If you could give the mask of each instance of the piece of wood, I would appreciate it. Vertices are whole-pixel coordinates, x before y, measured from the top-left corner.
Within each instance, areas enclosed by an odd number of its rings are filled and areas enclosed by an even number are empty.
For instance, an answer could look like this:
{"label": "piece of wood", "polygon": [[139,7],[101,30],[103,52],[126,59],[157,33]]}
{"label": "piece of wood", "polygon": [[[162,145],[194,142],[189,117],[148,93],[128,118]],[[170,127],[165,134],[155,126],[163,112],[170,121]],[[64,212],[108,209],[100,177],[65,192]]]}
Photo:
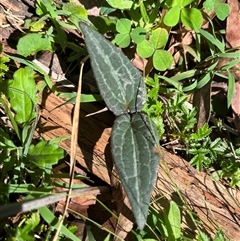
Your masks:
{"label": "piece of wood", "polygon": [[[110,185],[110,176],[106,168],[106,162],[110,164],[112,161],[108,143],[114,116],[109,113],[105,112],[89,117],[85,117],[87,114],[95,112],[103,108],[101,105],[86,104],[82,103],[81,107],[79,133],[79,145],[77,149],[77,162],[88,171],[92,173]],[[70,149],[71,124],[72,114],[74,106],[72,104],[62,105],[60,108],[55,108],[64,103],[64,100],[63,100],[51,93],[44,92],[40,99],[40,103],[39,107],[40,111],[40,117],[37,130],[39,136],[40,136],[47,140],[62,136],[68,136],[68,139],[59,144],[69,153]],[[111,172],[111,165],[110,170]]]}
{"label": "piece of wood", "polygon": [[[202,229],[213,237],[214,233],[219,229],[222,229],[230,239],[235,241],[240,240],[240,194],[239,190],[230,188],[218,181],[212,181],[209,175],[203,172],[198,172],[192,167],[185,160],[162,149],[163,157],[161,165],[158,172],[158,177],[155,189],[153,195],[155,198],[162,195],[169,200],[171,199],[177,202],[182,211],[183,217],[183,227],[190,236],[197,230],[186,211],[186,205],[179,199],[178,190],[179,190],[192,211],[197,214],[200,219]],[[158,201],[164,205],[164,197],[162,202],[161,200]]]}
{"label": "piece of wood", "polygon": [[[152,196],[155,207],[161,208],[171,199],[177,202],[182,212],[183,228],[190,238],[197,231],[195,226],[187,212],[187,208],[191,208],[193,214],[196,213],[195,219],[199,222],[203,230],[212,236],[221,228],[232,241],[240,241],[240,191],[236,189],[230,188],[218,181],[212,181],[209,175],[202,172],[198,172],[183,159],[170,153],[162,148],[157,182]],[[77,155],[77,161],[84,169],[92,173],[111,186],[111,172],[113,165],[109,145],[109,140],[114,117],[110,112],[106,112],[89,117],[85,117],[87,114],[95,112],[101,109],[102,105],[89,103],[81,105],[81,111],[79,137],[79,143]],[[41,111],[41,116],[38,123],[37,134],[47,140],[58,137],[71,135],[71,121],[72,111],[74,107],[72,104],[64,105],[58,108],[64,101],[50,92],[45,91],[43,94],[39,104]],[[68,153],[70,149],[70,138],[60,144]],[[182,202],[178,193],[184,198],[185,203]]]}

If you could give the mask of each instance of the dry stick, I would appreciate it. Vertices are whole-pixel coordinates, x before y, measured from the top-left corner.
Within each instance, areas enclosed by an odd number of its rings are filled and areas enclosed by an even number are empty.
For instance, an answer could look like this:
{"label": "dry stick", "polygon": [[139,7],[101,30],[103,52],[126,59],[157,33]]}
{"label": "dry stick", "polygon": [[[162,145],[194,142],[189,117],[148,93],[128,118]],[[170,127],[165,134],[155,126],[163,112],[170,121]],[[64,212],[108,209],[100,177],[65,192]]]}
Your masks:
{"label": "dry stick", "polygon": [[76,161],[76,149],[78,141],[78,135],[80,111],[81,90],[82,86],[82,80],[83,68],[84,64],[88,58],[88,56],[81,61],[80,74],[79,78],[77,94],[74,112],[73,118],[73,122],[71,140],[70,160],[70,179],[69,186],[68,195],[66,199],[66,203],[64,209],[63,215],[61,219],[60,223],[54,237],[53,241],[57,241],[63,222],[66,216],[68,207],[70,202],[74,175],[74,169]]}
{"label": "dry stick", "polygon": [[[68,192],[62,192],[60,193],[52,194],[42,197],[31,200],[19,202],[11,203],[6,205],[0,206],[0,211],[1,209],[0,216],[0,220],[7,217],[14,215],[20,212],[28,212],[44,206],[46,206],[62,200],[63,199],[68,195]],[[98,187],[92,187],[80,188],[72,190],[71,194],[72,196],[70,197],[79,196],[92,195],[96,195],[100,194],[104,192],[108,192],[111,190],[106,186],[100,186]]]}

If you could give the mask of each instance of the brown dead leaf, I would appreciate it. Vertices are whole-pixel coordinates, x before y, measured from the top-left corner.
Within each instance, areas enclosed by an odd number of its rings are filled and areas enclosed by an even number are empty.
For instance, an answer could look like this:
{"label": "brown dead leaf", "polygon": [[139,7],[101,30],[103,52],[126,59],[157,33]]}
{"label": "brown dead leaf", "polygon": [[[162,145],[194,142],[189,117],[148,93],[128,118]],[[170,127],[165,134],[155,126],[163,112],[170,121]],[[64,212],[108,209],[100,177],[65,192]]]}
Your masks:
{"label": "brown dead leaf", "polygon": [[[240,48],[240,33],[239,29],[240,23],[240,8],[239,1],[237,0],[229,0],[228,3],[230,7],[230,13],[227,19],[226,34],[227,46],[231,48],[235,48],[236,47]],[[240,132],[240,71],[236,71],[233,73],[236,81],[234,94],[231,106],[232,106],[233,111],[233,115],[236,129]],[[236,69],[240,69],[240,64],[239,64],[235,66]]]}
{"label": "brown dead leaf", "polygon": [[55,77],[54,77],[52,73],[56,73],[58,78],[60,74],[65,73],[67,69],[67,67],[64,61],[55,53],[53,53],[49,51],[44,51],[46,52],[41,53],[38,59],[45,67],[49,68],[49,72],[50,72],[52,78],[55,79],[57,78]]}
{"label": "brown dead leaf", "polygon": [[151,72],[153,68],[153,59],[154,58],[150,57],[147,62],[145,68],[145,76],[148,76]]}
{"label": "brown dead leaf", "polygon": [[211,99],[210,95],[211,91],[211,82],[210,80],[207,84],[200,89],[195,92],[193,98],[193,104],[196,108],[197,106],[197,113],[196,117],[197,119],[197,123],[195,128],[196,130],[201,127],[206,123],[208,122],[210,115],[210,111]]}
{"label": "brown dead leaf", "polygon": [[[102,4],[103,0],[81,0],[80,2],[85,8],[86,9],[87,9],[89,17],[90,16],[99,16],[100,12],[100,8]],[[76,2],[78,2],[77,0]]]}
{"label": "brown dead leaf", "polygon": [[182,44],[184,45],[188,45],[192,44],[193,40],[193,33],[191,32],[185,32],[187,33],[183,33],[182,36]]}
{"label": "brown dead leaf", "polygon": [[231,106],[232,106],[234,120],[236,129],[237,129],[240,134],[240,81],[239,81],[235,83],[235,87],[234,94]]}
{"label": "brown dead leaf", "polygon": [[5,7],[6,9],[16,12],[21,12],[22,3],[16,0],[2,0],[1,3],[1,5]]}
{"label": "brown dead leaf", "polygon": [[240,33],[239,29],[240,19],[240,8],[238,0],[229,0],[228,3],[230,7],[230,11],[229,15],[227,19],[226,34],[226,38],[228,46],[226,47],[230,47],[233,48],[239,46],[240,46]]}
{"label": "brown dead leaf", "polygon": [[[70,208],[75,211],[80,213],[84,210],[86,211],[89,205],[94,205],[96,202],[96,195],[93,193],[92,193],[88,195],[72,197],[70,202],[69,207]],[[64,208],[66,200],[65,198],[58,202],[58,203],[56,207],[56,211],[63,213]],[[69,179],[67,178],[61,178],[53,180],[56,182],[66,183],[67,186],[69,182]],[[69,189],[65,188],[57,187],[55,188],[55,192],[61,192],[66,191]],[[82,181],[78,179],[74,179],[73,182],[73,184],[85,185]]]}
{"label": "brown dead leaf", "polygon": [[142,71],[144,71],[146,65],[148,61],[147,60],[142,58],[138,55],[135,53],[134,57],[132,61],[133,65],[137,68]]}

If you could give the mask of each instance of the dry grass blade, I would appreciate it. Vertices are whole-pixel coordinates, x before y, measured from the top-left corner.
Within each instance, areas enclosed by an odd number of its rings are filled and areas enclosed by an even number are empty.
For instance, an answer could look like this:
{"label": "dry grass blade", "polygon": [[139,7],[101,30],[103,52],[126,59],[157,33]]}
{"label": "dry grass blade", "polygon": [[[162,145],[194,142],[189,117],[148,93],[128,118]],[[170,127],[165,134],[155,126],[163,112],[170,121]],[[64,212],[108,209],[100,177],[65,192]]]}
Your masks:
{"label": "dry grass blade", "polygon": [[79,127],[80,111],[80,101],[81,97],[82,81],[82,76],[84,64],[88,57],[85,57],[81,62],[80,73],[78,87],[76,100],[74,112],[73,117],[72,133],[71,138],[71,144],[70,163],[70,178],[68,194],[66,198],[66,202],[62,218],[61,219],[60,224],[55,234],[53,241],[57,241],[61,228],[62,225],[67,213],[67,211],[70,201],[72,189],[73,180],[74,176],[74,168],[76,160],[76,149],[78,141],[78,131]]}

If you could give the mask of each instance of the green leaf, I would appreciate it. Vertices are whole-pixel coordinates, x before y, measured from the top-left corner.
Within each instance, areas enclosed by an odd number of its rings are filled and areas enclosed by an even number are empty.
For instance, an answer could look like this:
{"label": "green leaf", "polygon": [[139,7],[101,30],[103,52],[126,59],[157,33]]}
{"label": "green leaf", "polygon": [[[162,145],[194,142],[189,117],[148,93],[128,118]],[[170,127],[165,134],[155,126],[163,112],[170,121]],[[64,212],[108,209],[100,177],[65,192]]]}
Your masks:
{"label": "green leaf", "polygon": [[23,55],[25,57],[29,56],[31,54],[46,50],[52,51],[52,47],[50,42],[49,40],[38,33],[30,33],[19,39],[17,46],[17,50],[19,54]]}
{"label": "green leaf", "polygon": [[44,26],[44,21],[34,21],[30,19],[26,19],[28,20],[25,20],[24,28],[29,29],[30,29],[31,32],[37,32],[42,30]]}
{"label": "green leaf", "polygon": [[5,192],[10,194],[11,193],[29,193],[29,191],[35,189],[35,186],[32,184],[4,184],[2,183],[0,187],[0,191],[3,193]]}
{"label": "green leaf", "polygon": [[196,166],[198,171],[202,171],[203,165],[205,159],[205,155],[200,153],[201,154],[196,154],[191,160],[189,164],[193,166],[197,165]]}
{"label": "green leaf", "polygon": [[117,116],[128,111],[132,112],[136,112],[141,111],[145,103],[146,96],[146,92],[144,82],[142,77],[139,71],[133,66],[131,62],[124,54],[97,32],[85,24],[81,23],[80,26],[85,36],[86,45],[91,58],[91,62],[93,69],[94,73],[96,77],[99,89],[102,96],[109,109]]}
{"label": "green leaf", "polygon": [[197,30],[201,28],[203,20],[203,19],[201,11],[195,8],[183,8],[181,12],[181,20],[184,25],[189,28],[193,30]]}
{"label": "green leaf", "polygon": [[180,1],[181,3],[181,7],[184,7],[188,5],[194,1],[195,0],[182,0]]}
{"label": "green leaf", "polygon": [[116,19],[105,16],[97,16],[99,17],[95,17],[92,21],[93,24],[98,31],[99,33],[104,34],[108,32],[114,32],[116,28],[116,21],[117,23]]}
{"label": "green leaf", "polygon": [[180,73],[176,75],[171,77],[172,80],[177,81],[182,81],[188,78],[191,78],[197,76],[201,73],[199,70],[193,69],[195,70],[190,70],[183,72]]}
{"label": "green leaf", "polygon": [[[66,11],[66,14],[63,13],[63,15],[67,16],[69,20],[71,20],[77,27],[78,22],[81,20],[88,21],[88,13],[84,6],[78,5],[76,3],[70,2],[63,5],[62,10]],[[59,20],[60,25],[64,24],[64,22],[60,22]],[[71,26],[70,24],[69,28]]]}
{"label": "green leaf", "polygon": [[179,1],[180,0],[165,0],[164,3],[164,7],[169,9],[170,8],[174,7],[174,6],[178,5]]}
{"label": "green leaf", "polygon": [[112,45],[98,33],[84,24],[79,24],[85,36],[86,45],[91,58],[93,70],[101,93],[108,107],[114,114],[118,116],[115,120],[112,133],[111,144],[114,160],[122,182],[132,206],[135,218],[140,229],[143,229],[146,222],[147,215],[151,194],[157,175],[157,170],[159,159],[159,155],[155,148],[159,138],[154,123],[150,121],[146,115],[138,113],[143,109],[146,97],[145,87],[142,76],[125,55]]}
{"label": "green leaf", "polygon": [[131,41],[130,36],[129,34],[117,34],[115,37],[114,41],[112,42],[115,42],[119,47],[124,48],[128,47],[129,46]]}
{"label": "green leaf", "polygon": [[238,59],[234,59],[230,61],[229,61],[224,65],[221,67],[221,70],[229,70],[237,65],[240,61],[239,57]]}
{"label": "green leaf", "polygon": [[86,226],[87,232],[87,236],[89,241],[96,241],[96,239],[95,239],[93,234],[90,228],[91,227]]}
{"label": "green leaf", "polygon": [[116,35],[114,41],[119,47],[124,48],[128,47],[131,41],[130,37],[131,25],[131,21],[125,18],[123,18],[118,20],[116,26],[116,30],[120,33]]}
{"label": "green leaf", "polygon": [[100,15],[105,16],[103,15],[108,16],[110,15],[108,14],[115,12],[116,10],[115,8],[111,7],[107,1],[104,1],[103,0],[102,5],[100,9]]}
{"label": "green leaf", "polygon": [[[199,229],[198,239],[196,240],[201,241],[210,241],[209,237],[206,235],[208,234],[206,234],[200,230]],[[224,240],[223,238],[222,240]]]}
{"label": "green leaf", "polygon": [[108,4],[114,8],[122,10],[126,10],[131,8],[133,4],[133,1],[123,0],[106,0]]}
{"label": "green leaf", "polygon": [[13,115],[10,105],[9,107],[9,101],[7,100],[7,96],[6,96],[2,93],[0,96],[0,104],[2,108],[3,108],[5,113],[9,119],[13,128],[13,129],[15,132],[19,140],[21,140],[21,137],[18,125],[14,117],[14,113]]}
{"label": "green leaf", "polygon": [[[0,56],[0,77],[4,76],[5,75],[5,71],[6,73],[9,69],[9,67],[5,64],[8,63],[10,61],[9,57],[5,56]],[[0,53],[1,55],[1,50]]]}
{"label": "green leaf", "polygon": [[152,34],[149,39],[149,42],[152,43],[153,47],[156,49],[163,47],[167,42],[168,40],[168,33],[166,29],[162,28],[158,28],[154,30],[153,29]]}
{"label": "green leaf", "polygon": [[166,0],[165,2],[164,0],[164,5],[168,7],[169,8],[171,8],[175,6],[178,6],[182,8],[188,5],[194,1],[192,0]]}
{"label": "green leaf", "polygon": [[135,218],[139,228],[143,229],[146,221],[151,194],[153,188],[156,180],[159,161],[159,156],[155,150],[158,137],[157,130],[152,122],[151,122],[145,114],[135,113],[137,114],[125,114],[118,117],[116,119],[113,126],[111,140],[112,153],[116,167],[131,204]]}
{"label": "green leaf", "polygon": [[212,12],[214,9],[214,8],[216,1],[212,0],[205,0],[203,4],[203,6],[208,12]]}
{"label": "green leaf", "polygon": [[32,231],[40,222],[40,217],[38,212],[34,212],[32,213],[31,213],[30,217],[27,218],[25,222],[25,225],[21,231],[22,235],[26,234]]}
{"label": "green leaf", "polygon": [[117,21],[116,28],[117,31],[122,34],[129,34],[131,30],[131,21],[129,19],[123,18],[121,19],[120,19]]}
{"label": "green leaf", "polygon": [[148,17],[146,8],[143,2],[144,1],[141,1],[139,2],[140,6],[140,10],[142,18],[145,23],[148,23],[149,21],[149,17]]}
{"label": "green leaf", "polygon": [[173,58],[171,54],[167,51],[159,49],[161,50],[155,50],[153,57],[153,64],[156,69],[160,71],[164,71],[169,68],[170,68],[173,62]]}
{"label": "green leaf", "polygon": [[105,241],[111,241],[111,234],[109,233],[104,240]]}
{"label": "green leaf", "polygon": [[217,17],[222,21],[224,21],[226,19],[230,12],[230,8],[228,4],[226,3],[220,3],[216,5],[215,9]]}
{"label": "green leaf", "polygon": [[40,167],[44,167],[47,164],[52,164],[50,165],[56,164],[59,160],[63,158],[65,154],[64,150],[57,145],[55,144],[50,144],[46,141],[41,141],[36,145],[32,145],[30,146],[29,151],[26,158],[29,160],[29,164],[32,166],[33,165]]}
{"label": "green leaf", "polygon": [[145,39],[146,35],[146,31],[145,29],[141,27],[136,27],[138,28],[133,29],[130,34],[131,37],[133,41],[137,44],[141,42]]}
{"label": "green leaf", "polygon": [[172,27],[176,25],[179,21],[180,17],[180,13],[181,9],[180,7],[176,5],[177,6],[175,6],[171,8],[170,9],[166,14],[164,17],[163,21],[165,25]]}
{"label": "green leaf", "polygon": [[102,99],[102,97],[98,94],[93,94],[95,95],[89,94],[81,94],[81,103],[91,102],[95,102],[103,100]]}
{"label": "green leaf", "polygon": [[200,57],[196,49],[193,48],[187,45],[184,45],[184,47],[185,51],[186,51],[194,57],[197,61],[197,62],[201,62],[201,59],[198,57]]}
{"label": "green leaf", "polygon": [[240,53],[238,52],[226,52],[228,53],[223,53],[219,54],[219,58],[236,58],[240,59]]}
{"label": "green leaf", "polygon": [[227,107],[229,108],[232,102],[233,97],[234,95],[235,83],[235,79],[232,73],[228,71],[228,84],[227,99]]}
{"label": "green leaf", "polygon": [[212,72],[210,72],[203,74],[199,79],[199,80],[197,84],[196,89],[200,89],[204,86],[210,81],[212,80]]}
{"label": "green leaf", "polygon": [[153,46],[150,42],[145,39],[142,41],[138,44],[137,43],[137,48],[136,50],[138,55],[143,58],[147,58],[153,55],[154,51],[154,47]]}
{"label": "green leaf", "polygon": [[[239,169],[235,171],[234,172],[232,175],[232,179],[230,185],[232,187],[236,186],[240,187],[240,170]],[[220,239],[216,239],[220,241],[222,240]]]}
{"label": "green leaf", "polygon": [[177,90],[182,91],[182,87],[177,81],[173,80],[171,79],[173,78],[169,78],[162,75],[159,75],[159,78],[164,80],[168,83],[174,86]]}
{"label": "green leaf", "polygon": [[[54,35],[57,39],[57,41],[61,46],[64,53],[65,51],[66,46],[67,48],[67,34],[63,29],[61,25],[65,22],[59,21],[59,19],[56,19],[54,20],[53,21],[55,28],[53,29],[55,29],[57,33]],[[78,23],[75,22],[76,26]],[[59,18],[58,15],[57,18]],[[53,41],[54,43],[54,40]]]}
{"label": "green leaf", "polygon": [[180,211],[178,206],[175,202],[171,200],[168,206],[166,211],[165,209],[164,216],[165,224],[167,229],[168,235],[168,240],[178,240],[181,236],[181,216]]}
{"label": "green leaf", "polygon": [[212,129],[208,127],[208,124],[206,123],[200,128],[198,128],[197,133],[193,133],[191,134],[191,138],[193,138],[195,140],[201,140],[205,138],[210,135],[210,134],[212,131]]}
{"label": "green leaf", "polygon": [[7,95],[10,97],[10,103],[12,108],[15,112],[16,113],[15,118],[16,121],[21,124],[31,121],[34,117],[36,117],[35,105],[37,104],[37,95],[36,97],[37,90],[34,78],[34,74],[33,69],[29,67],[24,67],[26,68],[21,68],[17,70],[14,74],[14,80],[10,83],[10,87],[8,91],[9,91]]}
{"label": "green leaf", "polygon": [[[72,93],[73,92],[69,93],[61,93],[60,92],[59,97],[62,98],[68,99],[60,105],[56,106],[54,109],[61,107],[61,106],[73,103],[76,103],[76,93]],[[80,102],[82,103],[93,102],[102,101],[102,98],[100,94],[93,95],[89,94],[81,94],[81,98]]]}
{"label": "green leaf", "polygon": [[[60,223],[57,217],[55,217],[53,213],[45,206],[44,207],[38,208],[40,214],[45,221],[55,229],[57,229],[59,227]],[[60,232],[70,239],[74,241],[79,241],[79,238],[76,236],[64,226],[62,226]]]}
{"label": "green leaf", "polygon": [[224,155],[226,151],[227,147],[227,144],[223,142],[221,138],[216,138],[218,139],[213,140],[213,142],[211,142],[210,147],[210,151],[214,153],[215,157],[217,153],[218,154]]}
{"label": "green leaf", "polygon": [[157,18],[158,18],[159,14],[159,10],[161,5],[161,1],[156,1],[154,4],[154,6],[152,10],[149,14],[149,22],[147,23],[152,24],[154,24],[155,23]]}
{"label": "green leaf", "polygon": [[52,3],[54,2],[51,0],[47,1],[37,1],[36,3],[37,7],[41,8],[39,9],[40,15],[49,14],[52,19],[56,19],[58,16],[56,12],[56,5]]}
{"label": "green leaf", "polygon": [[183,92],[189,92],[195,89],[197,85],[197,81],[195,80],[192,82],[193,83],[185,87],[183,87]]}
{"label": "green leaf", "polygon": [[45,81],[50,89],[55,93],[56,93],[51,80],[47,73],[40,67],[32,61],[17,57],[13,56],[9,56],[11,59],[28,66],[32,68],[40,73],[44,76]]}
{"label": "green leaf", "polygon": [[225,240],[224,233],[222,230],[219,230],[215,235],[214,239],[212,240],[215,241],[220,241]]}
{"label": "green leaf", "polygon": [[8,134],[0,128],[0,147],[1,149],[10,148],[15,148],[15,146],[13,142],[10,138]]}
{"label": "green leaf", "polygon": [[215,45],[221,52],[224,52],[225,47],[225,43],[220,42],[217,38],[205,30],[201,29],[199,29],[198,32],[206,39],[211,43]]}
{"label": "green leaf", "polygon": [[88,15],[88,14],[87,10],[81,5],[78,5],[74,3],[70,2],[69,3],[65,3],[62,8],[62,10],[63,10],[67,11],[71,13],[71,15],[76,15],[81,17],[85,17],[85,19]]}

